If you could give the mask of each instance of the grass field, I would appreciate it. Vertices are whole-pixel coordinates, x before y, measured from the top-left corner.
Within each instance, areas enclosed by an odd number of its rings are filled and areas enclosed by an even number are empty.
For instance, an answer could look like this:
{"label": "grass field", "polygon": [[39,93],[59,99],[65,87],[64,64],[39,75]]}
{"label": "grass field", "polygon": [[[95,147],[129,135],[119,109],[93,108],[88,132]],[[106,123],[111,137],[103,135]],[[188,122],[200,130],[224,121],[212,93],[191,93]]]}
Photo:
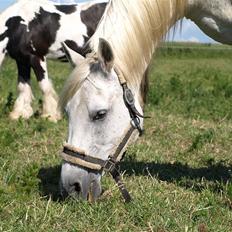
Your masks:
{"label": "grass field", "polygon": [[[0,152],[0,231],[84,231],[88,232],[97,231],[135,231],[180,232],[197,231],[230,232],[232,228],[232,89],[232,51],[230,47],[217,45],[171,44],[164,44],[157,53],[151,67],[150,82],[150,88],[146,112],[152,118],[145,121],[145,134],[134,146],[130,147],[121,168],[124,173],[124,180],[134,199],[132,203],[125,205],[116,186],[109,176],[103,177],[103,184],[106,194],[95,204],[91,205],[80,200],[68,199],[64,201],[59,201],[58,185],[61,161],[59,157],[59,152],[66,137],[67,129],[67,123],[65,119],[56,124],[49,122],[38,117],[41,111],[41,95],[33,75],[32,82],[35,98],[33,105],[36,114],[28,121],[22,120],[15,122],[9,120],[8,115],[16,96],[16,65],[9,59],[5,60],[0,73]],[[49,72],[58,93],[70,71],[68,64],[55,62],[49,62]]]}

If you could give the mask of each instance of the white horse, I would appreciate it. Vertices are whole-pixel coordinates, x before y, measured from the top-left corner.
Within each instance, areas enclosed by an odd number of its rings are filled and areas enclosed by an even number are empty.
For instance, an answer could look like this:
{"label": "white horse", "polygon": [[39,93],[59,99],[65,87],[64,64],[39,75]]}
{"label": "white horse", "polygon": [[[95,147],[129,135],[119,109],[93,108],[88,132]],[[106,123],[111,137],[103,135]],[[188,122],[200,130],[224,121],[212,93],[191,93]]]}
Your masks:
{"label": "white horse", "polygon": [[65,55],[62,49],[61,42],[65,42],[73,49],[83,55],[86,51],[84,46],[86,41],[92,36],[103,13],[106,5],[105,1],[93,1],[89,3],[84,3],[69,5],[56,5],[50,1],[44,0],[30,1],[32,0],[20,0],[4,11],[0,16],[0,66],[7,52],[16,61],[18,70],[18,87],[19,95],[15,103],[14,108],[10,115],[11,119],[28,118],[33,114],[33,110],[31,104],[33,96],[30,84],[30,73],[31,67],[34,71],[43,94],[43,117],[47,117],[51,120],[55,121],[60,118],[60,113],[57,109],[57,96],[51,82],[48,77],[46,62],[46,57],[57,59],[63,59]]}
{"label": "white horse", "polygon": [[230,44],[232,40],[232,5],[230,0],[133,0],[133,4],[130,0],[111,0],[95,33],[88,43],[93,52],[85,58],[65,46],[65,48],[76,66],[64,87],[60,100],[61,107],[66,109],[69,117],[68,138],[62,154],[63,161],[61,173],[61,186],[63,194],[74,195],[79,195],[84,199],[88,199],[88,193],[92,193],[92,200],[97,199],[101,193],[101,176],[104,171],[109,171],[119,185],[125,200],[129,200],[128,194],[120,181],[120,177],[114,164],[119,162],[128,144],[136,139],[143,126],[143,119],[141,115],[143,111],[144,100],[144,83],[143,74],[147,67],[156,48],[171,26],[185,16],[193,20],[211,37],[221,42]]}

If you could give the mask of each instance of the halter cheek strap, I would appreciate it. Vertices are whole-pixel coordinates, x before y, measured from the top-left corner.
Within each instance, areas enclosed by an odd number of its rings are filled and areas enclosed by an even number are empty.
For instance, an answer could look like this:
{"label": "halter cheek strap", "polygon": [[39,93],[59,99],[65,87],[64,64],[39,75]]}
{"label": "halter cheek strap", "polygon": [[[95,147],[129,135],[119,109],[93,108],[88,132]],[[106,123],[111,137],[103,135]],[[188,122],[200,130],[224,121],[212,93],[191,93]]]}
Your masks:
{"label": "halter cheek strap", "polygon": [[63,150],[61,154],[62,159],[69,163],[83,167],[92,170],[100,172],[104,171],[109,172],[117,184],[122,195],[126,203],[130,202],[132,199],[123,182],[120,173],[118,169],[118,164],[121,160],[121,154],[126,147],[128,143],[130,138],[135,130],[136,128],[141,136],[142,134],[142,129],[140,125],[140,117],[144,117],[137,110],[135,106],[135,102],[134,97],[131,91],[128,87],[125,79],[121,72],[115,67],[115,71],[118,77],[123,90],[123,96],[124,102],[129,112],[131,119],[131,125],[123,137],[123,138],[112,155],[109,156],[108,160],[104,160],[90,156],[85,154],[85,152],[77,148],[71,146],[67,144],[64,145]]}

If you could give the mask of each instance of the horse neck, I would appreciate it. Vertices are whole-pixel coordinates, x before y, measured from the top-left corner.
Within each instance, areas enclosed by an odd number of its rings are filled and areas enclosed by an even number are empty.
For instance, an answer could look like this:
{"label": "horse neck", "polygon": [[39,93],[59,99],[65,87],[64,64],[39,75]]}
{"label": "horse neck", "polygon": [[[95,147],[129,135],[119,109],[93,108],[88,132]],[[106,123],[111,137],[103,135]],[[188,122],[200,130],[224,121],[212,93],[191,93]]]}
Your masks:
{"label": "horse neck", "polygon": [[115,64],[119,70],[120,69],[134,93],[140,93],[140,85],[142,81],[143,75],[149,64],[153,54],[159,43],[165,35],[168,30],[179,18],[183,17],[183,10],[185,6],[185,0],[134,0],[132,5],[129,0],[111,0],[108,5],[96,32],[90,41],[90,45],[94,51],[97,51],[99,38],[105,38],[111,45],[115,55]]}

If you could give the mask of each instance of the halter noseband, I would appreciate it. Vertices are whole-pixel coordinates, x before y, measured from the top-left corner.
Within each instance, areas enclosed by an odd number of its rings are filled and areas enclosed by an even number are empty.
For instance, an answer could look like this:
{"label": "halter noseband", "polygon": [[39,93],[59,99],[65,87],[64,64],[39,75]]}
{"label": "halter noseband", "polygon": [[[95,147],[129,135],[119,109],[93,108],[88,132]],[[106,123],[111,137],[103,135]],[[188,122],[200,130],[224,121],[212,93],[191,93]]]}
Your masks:
{"label": "halter noseband", "polygon": [[140,125],[140,117],[144,117],[137,110],[135,106],[135,102],[134,97],[130,89],[128,88],[127,83],[124,77],[118,68],[114,68],[116,73],[123,90],[123,96],[124,102],[129,112],[131,119],[131,124],[129,128],[125,134],[122,140],[117,147],[114,153],[110,155],[108,159],[104,160],[90,156],[85,154],[85,152],[78,149],[67,144],[64,145],[63,150],[61,154],[62,159],[69,163],[83,167],[92,170],[99,172],[106,171],[104,172],[109,172],[117,184],[122,195],[126,203],[131,201],[132,199],[129,193],[125,187],[121,177],[121,175],[117,167],[122,158],[120,155],[125,148],[128,143],[130,138],[136,128],[141,136],[143,131]]}

